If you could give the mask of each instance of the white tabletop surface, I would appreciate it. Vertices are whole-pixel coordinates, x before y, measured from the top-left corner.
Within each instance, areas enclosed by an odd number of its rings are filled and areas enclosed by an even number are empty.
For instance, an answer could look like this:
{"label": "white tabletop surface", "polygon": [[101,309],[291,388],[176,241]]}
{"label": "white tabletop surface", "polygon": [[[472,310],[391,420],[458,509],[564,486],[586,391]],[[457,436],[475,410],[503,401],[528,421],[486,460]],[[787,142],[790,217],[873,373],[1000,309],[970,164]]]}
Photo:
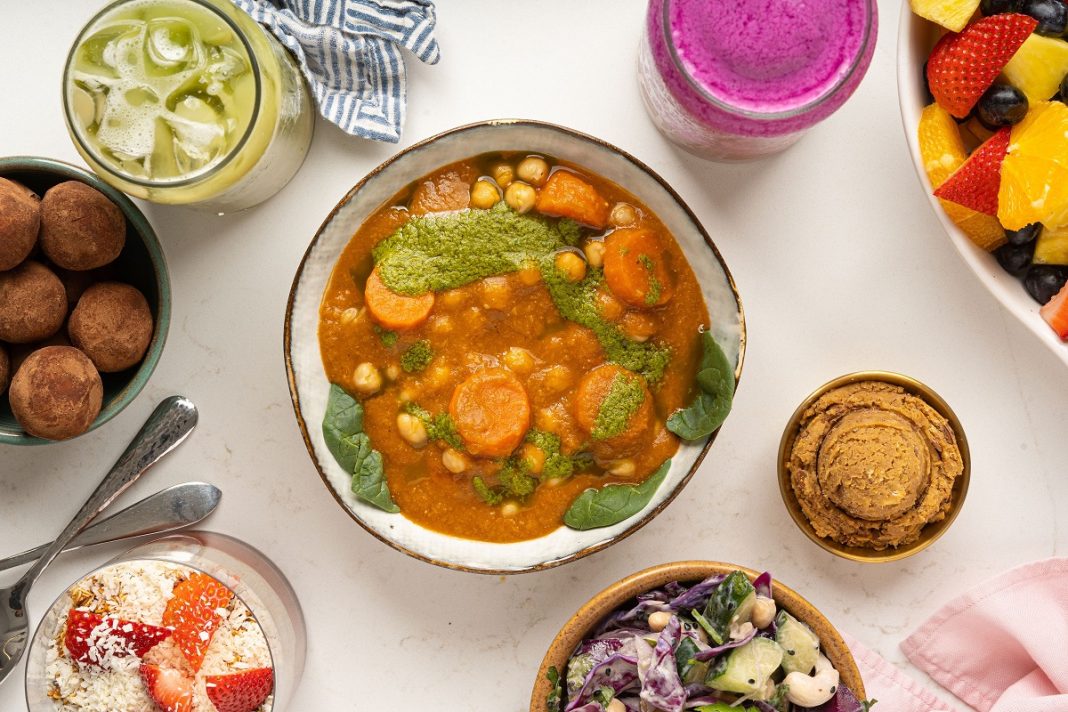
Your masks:
{"label": "white tabletop surface", "polygon": [[[290,710],[423,710],[524,711],[540,659],[557,629],[593,592],[640,568],[678,559],[714,559],[769,569],[816,604],[832,621],[907,670],[897,643],[949,597],[1015,564],[1066,553],[1068,525],[1058,511],[1068,500],[1062,453],[1068,412],[1068,371],[996,303],[959,259],[928,206],[909,160],[898,114],[893,68],[899,3],[883,0],[880,39],[869,75],[851,101],[788,153],[762,163],[734,166],[705,163],[673,148],[655,130],[640,105],[633,66],[645,8],[640,0],[510,2],[446,0],[438,4],[442,63],[431,68],[410,60],[409,108],[402,146],[458,124],[495,117],[538,118],[592,133],[628,150],[660,172],[696,211],[734,271],[746,309],[750,347],[735,408],[697,477],[666,511],[634,536],[605,552],[547,572],[503,578],[450,572],[408,558],[368,536],[334,503],[309,460],[290,406],[281,349],[284,306],[297,263],[324,216],[355,182],[398,148],[348,137],[321,121],[307,162],[292,183],[268,203],[241,214],[221,217],[181,208],[146,206],[166,250],[173,283],[173,323],[160,365],[142,395],[108,426],[73,442],[37,448],[0,447],[0,549],[12,553],[49,539],[62,528],[157,402],[173,392],[190,397],[202,410],[195,435],[123,498],[125,504],[172,483],[201,478],[221,486],[225,498],[207,528],[235,535],[268,552],[294,583],[307,616],[309,647],[304,679]],[[776,486],[775,453],[783,426],[800,399],[829,378],[862,368],[897,370],[924,380],[944,396],[963,420],[974,455],[971,493],[958,521],[934,547],[904,562],[866,566],[837,559],[809,542],[788,518]],[[98,3],[57,0],[4,1],[0,22],[0,155],[40,155],[80,162],[64,129],[59,94],[62,64],[70,43]],[[29,599],[34,621],[68,583],[125,548],[115,545],[65,556],[46,573]],[[0,689],[0,711],[25,710],[20,668]]]}

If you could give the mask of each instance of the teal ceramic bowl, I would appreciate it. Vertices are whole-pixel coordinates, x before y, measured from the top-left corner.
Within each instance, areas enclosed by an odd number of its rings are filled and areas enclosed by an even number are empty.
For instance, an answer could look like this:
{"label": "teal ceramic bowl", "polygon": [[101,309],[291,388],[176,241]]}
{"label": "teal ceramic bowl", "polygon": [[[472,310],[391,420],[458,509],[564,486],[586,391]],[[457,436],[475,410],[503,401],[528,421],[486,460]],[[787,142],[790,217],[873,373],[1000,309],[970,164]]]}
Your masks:
{"label": "teal ceramic bowl", "polygon": [[[126,218],[127,228],[126,242],[122,253],[112,265],[115,278],[133,285],[144,294],[154,315],[154,333],[144,359],[139,365],[124,372],[102,375],[104,394],[101,412],[88,431],[94,430],[110,420],[127,406],[144,387],[155,368],[162,352],[170,322],[171,302],[169,277],[164,256],[156,234],[143,213],[125,194],[113,188],[88,171],[60,161],[44,158],[19,156],[0,158],[0,176],[20,182],[41,195],[53,185],[70,180],[83,182],[103,193],[119,207]],[[52,442],[27,435],[12,415],[6,394],[0,397],[0,445],[38,445]]]}

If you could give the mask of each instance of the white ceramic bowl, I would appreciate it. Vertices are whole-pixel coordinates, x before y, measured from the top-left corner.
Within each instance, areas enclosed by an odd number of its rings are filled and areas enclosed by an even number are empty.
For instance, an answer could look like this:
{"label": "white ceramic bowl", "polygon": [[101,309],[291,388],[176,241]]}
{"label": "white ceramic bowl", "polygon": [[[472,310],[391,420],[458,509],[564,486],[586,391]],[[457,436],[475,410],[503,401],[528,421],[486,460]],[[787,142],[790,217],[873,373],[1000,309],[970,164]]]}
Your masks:
{"label": "white ceramic bowl", "polygon": [[993,255],[976,246],[948,217],[933,194],[933,189],[926,175],[918,144],[917,130],[922,110],[929,103],[922,76],[922,67],[940,34],[939,26],[912,13],[908,2],[902,2],[897,59],[899,100],[904,129],[915,169],[930,203],[954,245],[968,266],[1009,312],[1015,316],[1061,359],[1068,365],[1068,344],[1062,342],[1039,314],[1040,306],[1027,293],[1019,280],[1005,271],[997,262]]}
{"label": "white ceramic bowl", "polygon": [[318,337],[319,308],[326,283],[341,252],[363,221],[405,186],[441,166],[491,151],[530,151],[565,159],[610,179],[634,194],[656,213],[681,246],[699,281],[710,313],[713,334],[740,377],[745,347],[745,322],[734,282],[720,255],[693,213],[661,178],[634,157],[602,141],[562,127],[534,121],[489,121],[456,128],[410,147],[370,173],[348,193],[326,219],[305,254],[295,278],[286,313],[284,348],[293,405],[311,458],[335,498],[357,522],[382,541],[416,558],[450,568],[483,573],[514,573],[538,570],[568,562],[603,548],[637,530],[659,512],[678,494],[697,468],[714,439],[683,444],[673,458],[669,474],[647,506],[639,513],[616,526],[580,532],[563,527],[539,539],[503,544],[463,539],[425,529],[399,514],[389,514],[357,500],[350,490],[351,476],[338,466],[326,447],[321,430],[329,386],[322,363]]}

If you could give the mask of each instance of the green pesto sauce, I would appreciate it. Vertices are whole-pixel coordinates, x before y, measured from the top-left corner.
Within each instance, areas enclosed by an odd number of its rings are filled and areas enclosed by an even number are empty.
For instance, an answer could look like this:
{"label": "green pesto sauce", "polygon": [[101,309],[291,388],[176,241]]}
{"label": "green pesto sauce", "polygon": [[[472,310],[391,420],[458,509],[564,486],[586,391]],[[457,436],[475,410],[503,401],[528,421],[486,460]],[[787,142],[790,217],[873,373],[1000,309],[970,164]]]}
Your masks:
{"label": "green pesto sauce", "polygon": [[644,253],[639,255],[638,260],[649,274],[649,289],[644,298],[645,304],[650,306],[654,305],[659,301],[663,287],[653,272],[655,267],[653,259]]}
{"label": "green pesto sauce", "polygon": [[421,371],[427,367],[434,357],[434,352],[429,340],[423,339],[416,342],[409,347],[401,357],[401,367],[405,372],[410,373]]}
{"label": "green pesto sauce", "polygon": [[462,451],[464,447],[454,422],[446,412],[434,415],[414,402],[410,402],[404,405],[404,411],[422,421],[427,431],[429,441],[442,441],[454,449]]}
{"label": "green pesto sauce", "polygon": [[483,278],[513,272],[550,254],[563,247],[576,245],[581,237],[578,224],[567,220],[553,221],[537,216],[516,213],[502,202],[488,210],[472,210],[414,217],[374,248],[373,255],[380,277],[388,288],[402,294],[413,295],[459,287]]}
{"label": "green pesto sauce", "polygon": [[592,463],[592,457],[589,453],[581,452],[570,456],[562,452],[560,438],[554,434],[534,429],[528,432],[525,441],[537,447],[545,453],[545,460],[540,477],[534,475],[523,458],[515,454],[505,460],[497,474],[497,485],[491,486],[480,477],[473,478],[472,485],[477,495],[488,504],[496,505],[506,498],[523,500],[530,496],[541,482],[555,479],[560,480],[570,477],[576,472],[588,468]]}
{"label": "green pesto sauce", "polygon": [[394,348],[398,340],[398,333],[388,330],[382,328],[374,323],[373,328],[383,346],[388,349]]}
{"label": "green pesto sauce", "polygon": [[645,395],[643,385],[638,377],[620,373],[613,380],[608,393],[601,403],[591,436],[597,440],[605,440],[621,434],[626,428],[628,422],[644,402]]}

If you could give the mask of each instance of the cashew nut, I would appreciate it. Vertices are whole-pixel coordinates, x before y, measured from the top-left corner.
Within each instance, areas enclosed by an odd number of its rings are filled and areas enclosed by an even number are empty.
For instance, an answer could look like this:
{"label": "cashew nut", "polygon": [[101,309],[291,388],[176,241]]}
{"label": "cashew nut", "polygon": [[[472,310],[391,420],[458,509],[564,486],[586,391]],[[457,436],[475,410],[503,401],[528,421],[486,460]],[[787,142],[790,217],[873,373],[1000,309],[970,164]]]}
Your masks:
{"label": "cashew nut", "polygon": [[763,629],[771,625],[774,620],[777,611],[775,603],[773,599],[763,596],[757,596],[751,612],[751,619],[754,626],[758,629]]}
{"label": "cashew nut", "polygon": [[626,712],[626,707],[618,698],[613,698],[606,708],[606,712]]}
{"label": "cashew nut", "polygon": [[731,623],[729,630],[729,636],[730,640],[735,641],[745,638],[753,632],[754,626],[751,622],[747,621],[743,623]]}
{"label": "cashew nut", "polygon": [[839,681],[839,673],[822,653],[817,660],[814,674],[811,676],[796,672],[789,673],[782,682],[787,688],[786,698],[793,704],[803,707],[816,707],[830,700],[836,692]]}

